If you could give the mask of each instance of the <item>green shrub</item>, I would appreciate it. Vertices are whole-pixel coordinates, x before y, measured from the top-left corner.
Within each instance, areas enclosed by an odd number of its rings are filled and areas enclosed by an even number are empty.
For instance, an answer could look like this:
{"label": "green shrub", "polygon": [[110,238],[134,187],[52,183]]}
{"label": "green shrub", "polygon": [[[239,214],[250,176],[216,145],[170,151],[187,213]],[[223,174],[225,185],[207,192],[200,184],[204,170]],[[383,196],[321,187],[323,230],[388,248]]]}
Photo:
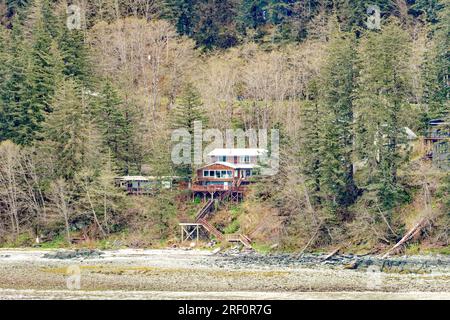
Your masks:
{"label": "green shrub", "polygon": [[239,229],[240,228],[239,221],[237,220],[233,220],[228,226],[224,228],[224,233],[227,234],[231,234],[236,233]]}

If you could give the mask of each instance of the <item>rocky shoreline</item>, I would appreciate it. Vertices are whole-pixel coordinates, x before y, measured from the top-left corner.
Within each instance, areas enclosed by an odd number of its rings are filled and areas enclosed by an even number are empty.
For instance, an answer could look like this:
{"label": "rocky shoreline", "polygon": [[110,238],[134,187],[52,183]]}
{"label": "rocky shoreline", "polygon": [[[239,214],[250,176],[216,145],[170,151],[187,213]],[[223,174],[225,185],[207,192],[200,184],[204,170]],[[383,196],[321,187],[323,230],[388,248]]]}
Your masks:
{"label": "rocky shoreline", "polygon": [[[243,267],[254,268],[262,267],[267,268],[306,267],[335,268],[366,271],[369,268],[383,272],[428,273],[435,271],[450,272],[450,256],[437,255],[395,256],[384,258],[378,256],[368,255],[342,254],[329,255],[321,253],[309,253],[300,255],[284,253],[262,254],[256,252],[252,250],[242,251],[238,248],[234,248],[224,252],[213,253],[214,260],[210,256],[199,263],[222,268],[241,268]],[[64,260],[77,259],[98,259],[104,257],[105,253],[99,250],[91,249],[77,249],[75,250],[60,250],[53,252],[45,253],[41,258],[48,259]]]}
{"label": "rocky shoreline", "polygon": [[411,256],[396,256],[383,259],[381,257],[369,255],[337,254],[330,257],[326,254],[304,254],[300,256],[293,254],[259,254],[251,251],[243,252],[231,251],[219,254],[220,258],[216,260],[216,264],[222,267],[232,267],[238,265],[242,265],[250,267],[262,266],[279,267],[312,267],[339,268],[365,271],[369,268],[383,272],[397,272],[424,273],[436,271],[450,272],[450,256],[437,255]]}
{"label": "rocky shoreline", "polygon": [[[0,300],[13,297],[26,298],[64,298],[68,297],[88,299],[107,298],[127,298],[148,299],[192,297],[202,299],[214,298],[219,296],[224,298],[239,297],[247,299],[281,298],[304,299],[315,297],[355,298],[374,297],[379,299],[412,297],[419,299],[431,298],[450,299],[450,256],[436,256],[391,257],[383,260],[375,256],[360,256],[345,254],[328,257],[324,254],[305,254],[300,257],[290,254],[261,254],[253,252],[239,252],[233,249],[226,252],[215,252],[200,250],[169,249],[157,250],[131,249],[101,251],[86,249],[74,250],[0,250]],[[80,290],[68,291],[67,282],[77,269],[80,277]]]}

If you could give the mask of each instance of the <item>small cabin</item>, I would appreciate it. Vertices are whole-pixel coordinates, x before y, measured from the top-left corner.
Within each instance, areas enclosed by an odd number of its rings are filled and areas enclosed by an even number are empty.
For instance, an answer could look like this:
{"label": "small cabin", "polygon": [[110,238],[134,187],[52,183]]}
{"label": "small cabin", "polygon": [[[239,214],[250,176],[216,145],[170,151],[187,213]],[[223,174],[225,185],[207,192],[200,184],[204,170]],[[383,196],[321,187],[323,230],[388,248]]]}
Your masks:
{"label": "small cabin", "polygon": [[116,185],[121,188],[129,194],[149,194],[155,190],[159,188],[166,189],[172,189],[175,183],[179,180],[178,177],[170,176],[163,176],[159,177],[151,176],[124,176],[116,178]]}
{"label": "small cabin", "polygon": [[447,120],[441,119],[434,119],[429,122],[429,129],[425,138],[425,145],[427,149],[426,154],[426,158],[432,161],[433,165],[441,169],[450,170],[450,124]]}

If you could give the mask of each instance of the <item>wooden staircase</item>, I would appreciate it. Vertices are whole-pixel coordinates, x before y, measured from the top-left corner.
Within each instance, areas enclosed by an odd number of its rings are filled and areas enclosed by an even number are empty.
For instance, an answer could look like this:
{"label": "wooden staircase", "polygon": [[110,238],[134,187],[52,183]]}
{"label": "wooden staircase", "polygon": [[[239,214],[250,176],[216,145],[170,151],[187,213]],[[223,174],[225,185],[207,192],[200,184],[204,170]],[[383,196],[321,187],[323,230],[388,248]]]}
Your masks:
{"label": "wooden staircase", "polygon": [[214,206],[214,199],[210,199],[210,200],[206,202],[206,203],[198,212],[196,216],[196,222],[205,217],[211,212],[215,209]]}
{"label": "wooden staircase", "polygon": [[196,222],[199,223],[209,232],[209,233],[215,235],[217,239],[221,240],[221,241],[225,239],[224,235],[217,229],[214,226],[204,219],[201,219]]}
{"label": "wooden staircase", "polygon": [[[251,244],[251,240],[248,236],[241,234],[233,234],[225,235],[216,228],[206,220],[206,216],[210,213],[215,210],[215,205],[214,207],[215,199],[211,199],[198,211],[195,222],[203,226],[209,233],[214,235],[218,240],[222,241],[226,241],[231,243],[235,242],[239,242],[247,248],[252,248]],[[220,200],[222,201],[226,199],[230,196],[232,191],[230,190],[221,195]]]}
{"label": "wooden staircase", "polygon": [[239,242],[243,244],[246,248],[252,248],[251,243],[251,239],[245,235],[243,234],[232,234],[228,235],[225,235],[225,240],[228,242]]}

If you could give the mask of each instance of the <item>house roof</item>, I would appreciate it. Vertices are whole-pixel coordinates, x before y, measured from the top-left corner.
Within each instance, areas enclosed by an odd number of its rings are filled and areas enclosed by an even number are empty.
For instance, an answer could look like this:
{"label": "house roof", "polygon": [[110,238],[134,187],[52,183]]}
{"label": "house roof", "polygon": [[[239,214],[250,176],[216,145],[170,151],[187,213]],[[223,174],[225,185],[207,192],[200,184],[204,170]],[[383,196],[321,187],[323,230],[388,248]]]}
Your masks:
{"label": "house roof", "polygon": [[443,119],[433,119],[429,121],[429,125],[433,126],[437,126],[441,125],[450,124],[447,120]]}
{"label": "house roof", "polygon": [[173,176],[159,176],[161,177],[153,176],[124,176],[116,178],[122,181],[147,181],[164,180],[177,179],[181,177]]}
{"label": "house roof", "polygon": [[229,149],[223,148],[217,148],[219,149],[215,149],[207,155],[212,156],[258,156],[268,152],[266,149],[256,148],[227,148]]}
{"label": "house roof", "polygon": [[118,179],[124,181],[148,181],[150,180],[146,177],[142,176],[121,176],[123,177],[119,177]]}

